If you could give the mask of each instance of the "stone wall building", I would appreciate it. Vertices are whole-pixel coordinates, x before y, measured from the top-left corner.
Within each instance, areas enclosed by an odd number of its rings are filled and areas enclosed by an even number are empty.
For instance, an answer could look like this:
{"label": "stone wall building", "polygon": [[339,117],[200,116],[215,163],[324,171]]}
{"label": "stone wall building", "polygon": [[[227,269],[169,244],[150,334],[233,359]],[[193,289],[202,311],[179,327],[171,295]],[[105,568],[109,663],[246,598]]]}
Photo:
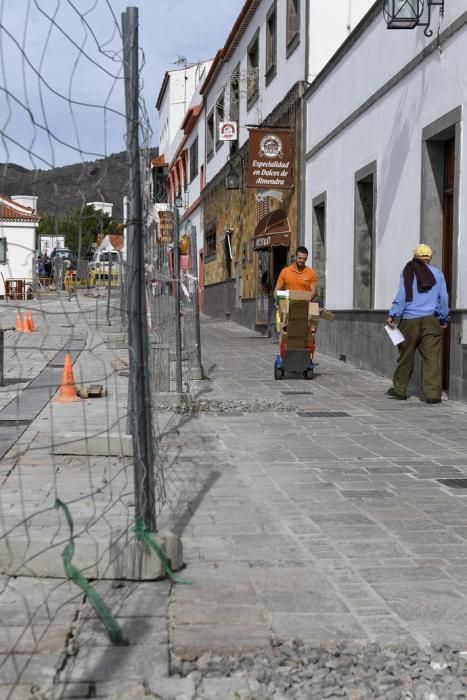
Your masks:
{"label": "stone wall building", "polygon": [[[199,89],[200,102],[196,94],[182,119],[178,112],[170,114],[169,90],[172,73],[164,79],[157,104],[161,123],[161,152],[165,153],[169,167],[172,203],[177,193],[182,195],[181,224],[197,231],[200,285],[204,285],[204,312],[224,318],[231,317],[248,326],[266,328],[272,309],[270,294],[281,268],[289,262],[297,244],[305,239],[304,134],[304,91],[367,10],[371,0],[346,0],[336,8],[332,3],[317,3],[312,0],[246,0],[222,49],[217,53]],[[261,128],[274,130],[279,127],[289,130],[292,143],[293,180],[287,189],[247,187],[247,159],[250,129]],[[237,129],[237,140],[223,141],[219,126],[227,121],[234,123]],[[179,125],[177,135],[168,126],[178,121]],[[268,241],[263,234],[275,236]]]}

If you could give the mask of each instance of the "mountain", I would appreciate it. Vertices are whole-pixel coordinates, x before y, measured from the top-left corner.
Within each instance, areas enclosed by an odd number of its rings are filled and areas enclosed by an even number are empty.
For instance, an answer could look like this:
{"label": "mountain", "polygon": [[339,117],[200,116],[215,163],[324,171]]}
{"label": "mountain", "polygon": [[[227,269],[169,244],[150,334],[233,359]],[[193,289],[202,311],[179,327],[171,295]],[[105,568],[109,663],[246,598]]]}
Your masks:
{"label": "mountain", "polygon": [[[121,221],[123,217],[123,198],[127,192],[127,155],[125,151],[98,160],[78,163],[46,170],[29,170],[17,164],[0,164],[0,193],[8,196],[15,195],[38,195],[37,214],[60,214],[79,207],[88,202],[104,201],[113,203],[113,218]],[[157,149],[150,149],[149,158],[157,157]]]}

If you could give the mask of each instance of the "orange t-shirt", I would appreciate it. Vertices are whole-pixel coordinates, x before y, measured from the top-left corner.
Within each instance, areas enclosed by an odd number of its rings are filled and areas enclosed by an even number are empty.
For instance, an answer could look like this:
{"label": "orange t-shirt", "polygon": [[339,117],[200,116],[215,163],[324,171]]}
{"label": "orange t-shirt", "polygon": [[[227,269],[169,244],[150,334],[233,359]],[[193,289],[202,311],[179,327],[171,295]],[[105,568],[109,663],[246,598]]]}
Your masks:
{"label": "orange t-shirt", "polygon": [[310,291],[311,287],[315,285],[317,280],[317,273],[311,268],[305,266],[302,271],[298,271],[294,263],[282,269],[277,282],[277,289],[284,289],[294,291]]}

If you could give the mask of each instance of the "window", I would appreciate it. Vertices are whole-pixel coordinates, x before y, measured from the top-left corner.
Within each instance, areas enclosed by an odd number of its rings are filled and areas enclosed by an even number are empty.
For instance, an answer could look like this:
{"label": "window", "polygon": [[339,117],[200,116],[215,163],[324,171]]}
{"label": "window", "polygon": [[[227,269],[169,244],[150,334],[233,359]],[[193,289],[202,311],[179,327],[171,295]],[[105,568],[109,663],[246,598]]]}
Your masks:
{"label": "window", "polygon": [[320,300],[320,306],[325,306],[326,270],[326,192],[312,200],[312,267],[316,271],[318,280],[317,294]]}
{"label": "window", "polygon": [[226,270],[226,279],[230,279],[232,276],[232,262],[233,258],[232,249],[232,242],[231,238],[232,234],[231,231],[226,231],[224,239],[224,255]]}
{"label": "window", "polygon": [[212,109],[207,118],[206,125],[206,156],[208,161],[212,158],[214,151],[214,112]]}
{"label": "window", "polygon": [[276,3],[274,2],[268,13],[266,23],[266,85],[273,79],[276,74],[277,48],[277,24]]}
{"label": "window", "polygon": [[225,118],[225,92],[223,91],[218,97],[216,103],[216,151],[223,143],[219,137],[219,125]]}
{"label": "window", "polygon": [[269,210],[268,205],[268,201],[266,197],[256,200],[256,222],[258,223],[267,215]]}
{"label": "window", "polygon": [[376,190],[376,164],[372,163],[355,174],[355,217],[354,264],[354,307],[358,309],[369,309],[373,307],[374,299],[374,265],[375,243],[375,212]]}
{"label": "window", "polygon": [[291,54],[299,43],[300,37],[300,0],[287,0],[287,20],[286,24],[287,38],[287,57]]}
{"label": "window", "polygon": [[205,228],[205,257],[206,263],[208,258],[212,259],[216,257],[216,245],[217,241],[216,232],[216,221],[209,223]]}
{"label": "window", "polygon": [[258,97],[259,91],[259,38],[258,31],[248,47],[247,56],[247,109],[250,109]]}
{"label": "window", "polygon": [[1,237],[0,240],[0,263],[6,263],[7,261],[7,241],[6,237]]}
{"label": "window", "polygon": [[[238,123],[239,119],[239,112],[240,90],[239,80],[240,70],[240,64],[237,65],[230,79],[230,103],[229,112],[230,120]],[[229,143],[230,151],[230,155],[233,155],[238,149],[238,139]]]}
{"label": "window", "polygon": [[190,147],[189,155],[190,165],[190,183],[194,180],[198,174],[198,137],[193,141]]}
{"label": "window", "polygon": [[112,262],[118,262],[119,260],[119,256],[117,252],[103,252],[102,255],[102,259],[101,257],[102,262],[106,262],[108,263],[111,258]]}
{"label": "window", "polygon": [[231,77],[230,82],[230,108],[229,112],[230,116],[230,120],[238,122],[239,116],[239,110],[240,88],[239,84],[240,64],[238,64],[235,69]]}

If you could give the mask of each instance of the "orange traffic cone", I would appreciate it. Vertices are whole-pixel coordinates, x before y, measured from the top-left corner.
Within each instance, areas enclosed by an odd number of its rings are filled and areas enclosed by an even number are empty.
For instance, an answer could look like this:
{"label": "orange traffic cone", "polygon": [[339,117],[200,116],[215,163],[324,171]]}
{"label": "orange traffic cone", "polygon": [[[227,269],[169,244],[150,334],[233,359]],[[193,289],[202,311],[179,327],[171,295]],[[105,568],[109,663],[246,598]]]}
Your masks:
{"label": "orange traffic cone", "polygon": [[23,320],[18,310],[16,313],[16,317],[15,330],[18,332],[22,332],[23,330]]}
{"label": "orange traffic cone", "polygon": [[70,353],[66,353],[59,392],[53,400],[55,402],[69,403],[70,402],[80,401],[74,380],[71,357]]}
{"label": "orange traffic cone", "polygon": [[36,331],[36,326],[33,320],[32,316],[32,312],[28,312],[27,315],[26,321],[29,331],[34,332]]}

